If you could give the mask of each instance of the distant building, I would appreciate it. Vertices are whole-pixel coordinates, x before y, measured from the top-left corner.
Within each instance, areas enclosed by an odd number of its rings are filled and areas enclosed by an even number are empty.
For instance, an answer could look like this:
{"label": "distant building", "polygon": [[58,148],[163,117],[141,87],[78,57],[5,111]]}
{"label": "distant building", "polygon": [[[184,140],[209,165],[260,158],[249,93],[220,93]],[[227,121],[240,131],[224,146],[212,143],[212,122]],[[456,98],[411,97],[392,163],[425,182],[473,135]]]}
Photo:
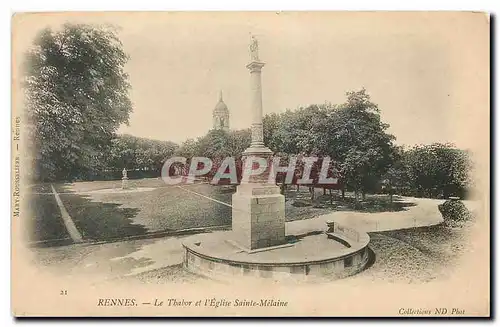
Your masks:
{"label": "distant building", "polygon": [[213,129],[228,131],[229,131],[229,111],[227,105],[224,103],[222,95],[222,91],[220,91],[219,96],[219,100],[215,107],[213,111]]}

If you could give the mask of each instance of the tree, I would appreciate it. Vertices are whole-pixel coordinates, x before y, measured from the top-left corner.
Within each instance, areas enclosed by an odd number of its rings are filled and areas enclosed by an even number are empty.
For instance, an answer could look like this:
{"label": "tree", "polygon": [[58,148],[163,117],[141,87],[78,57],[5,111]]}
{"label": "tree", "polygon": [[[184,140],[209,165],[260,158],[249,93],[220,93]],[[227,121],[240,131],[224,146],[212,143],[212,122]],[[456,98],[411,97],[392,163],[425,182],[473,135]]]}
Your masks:
{"label": "tree", "polygon": [[321,143],[321,152],[327,154],[339,163],[339,175],[344,192],[346,186],[354,190],[356,200],[360,192],[364,199],[366,192],[375,190],[382,177],[393,163],[393,156],[394,148],[393,141],[396,137],[386,132],[389,125],[381,122],[378,106],[372,101],[364,88],[359,91],[346,92],[347,99],[345,103],[334,108],[327,116],[321,126],[321,133],[320,140],[328,140]]}
{"label": "tree", "polygon": [[234,157],[238,157],[250,146],[251,140],[251,130],[249,129],[230,131],[228,135],[229,138],[230,152]]}
{"label": "tree", "polygon": [[197,148],[198,152],[197,155],[209,158],[213,160],[218,159],[222,159],[228,156],[232,156],[231,149],[231,144],[230,140],[229,133],[223,130],[214,129],[209,131],[206,135],[198,139],[197,144]]}
{"label": "tree", "polygon": [[26,55],[23,84],[26,98],[26,105],[32,145],[34,149],[35,177],[41,180],[64,180],[84,177],[88,174],[103,168],[116,131],[122,123],[127,123],[132,106],[128,96],[129,83],[127,75],[124,71],[124,66],[128,59],[114,29],[100,26],[76,24],[64,24],[60,30],[44,29],[37,35],[33,46]]}
{"label": "tree", "polygon": [[390,197],[390,203],[394,202],[393,201],[393,193],[401,193],[403,189],[408,186],[408,176],[406,168],[402,160],[405,152],[403,147],[395,146],[393,149],[391,162],[393,163],[388,169],[386,173],[382,176],[382,180],[383,188],[389,193]]}
{"label": "tree", "polygon": [[464,196],[467,188],[470,183],[469,174],[471,167],[470,159],[466,151],[456,148],[451,144],[434,143],[430,145],[419,145],[414,147],[405,153],[403,159],[407,171],[410,188],[415,192],[417,196],[436,197]]}
{"label": "tree", "polygon": [[107,170],[120,171],[124,168],[128,170],[136,170],[160,172],[166,159],[172,157],[178,146],[172,142],[147,139],[125,134],[126,135],[120,135],[113,140],[110,155],[107,161]]}
{"label": "tree", "polygon": [[[311,105],[307,107],[301,107],[294,111],[290,110],[280,114],[268,114],[263,118],[265,144],[273,151],[275,155],[283,159],[282,165],[287,165],[290,156],[319,154],[317,145],[320,141],[320,135],[315,128],[325,117],[329,107],[322,105]],[[278,174],[277,182],[281,184],[281,190],[283,194],[285,188],[284,179],[284,175]],[[303,168],[299,162],[297,166],[297,175],[300,175]],[[314,190],[310,188],[312,197]]]}
{"label": "tree", "polygon": [[[320,153],[322,149],[320,145],[324,140],[322,140],[323,135],[319,130],[327,116],[331,107],[324,105],[311,105],[307,107],[301,107],[294,111],[289,110],[279,115],[269,115],[264,121],[264,130],[267,135],[271,150],[278,153],[291,154],[295,155],[300,154],[308,155]],[[275,128],[274,132],[265,131],[273,127]]]}
{"label": "tree", "polygon": [[198,145],[197,141],[191,138],[184,141],[176,150],[174,155],[187,158],[191,158],[199,155]]}
{"label": "tree", "polygon": [[263,130],[264,142],[266,146],[274,152],[278,152],[279,150],[278,146],[276,143],[275,137],[274,135],[275,133],[281,125],[280,120],[281,122],[281,114],[275,113],[266,114],[263,118]]}
{"label": "tree", "polygon": [[363,89],[359,91],[347,92],[347,101],[341,105],[333,105],[329,103],[318,105],[313,105],[293,111],[289,110],[281,114],[268,115],[264,120],[264,130],[267,144],[271,144],[274,152],[279,154],[315,156],[322,157],[329,156],[334,162],[335,170],[344,195],[346,186],[355,191],[356,197],[360,193],[364,196],[366,192],[375,190],[381,179],[393,162],[393,143],[394,137],[386,132],[388,125],[381,121],[378,106],[370,100],[370,96]]}
{"label": "tree", "polygon": [[137,142],[136,138],[130,135],[122,135],[112,140],[112,144],[107,166],[109,170],[115,170],[120,171],[124,168],[129,169],[135,168],[137,159],[136,156],[137,155],[136,150]]}

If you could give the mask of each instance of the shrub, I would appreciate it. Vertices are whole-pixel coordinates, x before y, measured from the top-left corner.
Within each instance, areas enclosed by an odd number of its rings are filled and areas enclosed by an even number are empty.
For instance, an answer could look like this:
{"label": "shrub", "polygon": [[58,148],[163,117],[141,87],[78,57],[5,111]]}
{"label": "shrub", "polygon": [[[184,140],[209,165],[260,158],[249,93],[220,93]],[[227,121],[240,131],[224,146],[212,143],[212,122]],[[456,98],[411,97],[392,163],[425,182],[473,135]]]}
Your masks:
{"label": "shrub", "polygon": [[462,201],[456,200],[447,200],[442,204],[438,205],[438,208],[443,217],[444,221],[452,226],[460,226],[464,223],[471,220],[472,216],[470,212],[467,208]]}

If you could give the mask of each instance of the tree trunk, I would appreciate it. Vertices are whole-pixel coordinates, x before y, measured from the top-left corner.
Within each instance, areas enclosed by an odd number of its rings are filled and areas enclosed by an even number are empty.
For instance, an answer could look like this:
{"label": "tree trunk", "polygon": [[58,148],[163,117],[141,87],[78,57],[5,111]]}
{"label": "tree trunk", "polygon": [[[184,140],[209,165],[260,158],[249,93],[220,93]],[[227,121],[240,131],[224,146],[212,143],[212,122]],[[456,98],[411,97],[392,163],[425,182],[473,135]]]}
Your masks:
{"label": "tree trunk", "polygon": [[366,194],[363,190],[362,195],[362,201],[365,201],[366,199]]}
{"label": "tree trunk", "polygon": [[285,193],[285,182],[283,181],[280,188],[280,192],[283,196]]}
{"label": "tree trunk", "polygon": [[326,188],[323,188],[323,195],[326,195]]}
{"label": "tree trunk", "polygon": [[344,202],[345,198],[345,189],[346,188],[342,187],[342,199]]}

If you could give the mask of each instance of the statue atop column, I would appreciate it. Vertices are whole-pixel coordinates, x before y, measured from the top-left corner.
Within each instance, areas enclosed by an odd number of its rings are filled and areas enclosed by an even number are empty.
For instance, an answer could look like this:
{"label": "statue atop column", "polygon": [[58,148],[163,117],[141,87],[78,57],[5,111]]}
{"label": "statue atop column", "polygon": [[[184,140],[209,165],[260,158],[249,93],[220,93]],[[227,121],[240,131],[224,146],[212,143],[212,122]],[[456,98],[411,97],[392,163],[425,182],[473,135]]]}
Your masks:
{"label": "statue atop column", "polygon": [[251,43],[249,47],[250,51],[250,56],[252,61],[260,61],[258,53],[258,41],[253,34],[251,37]]}

